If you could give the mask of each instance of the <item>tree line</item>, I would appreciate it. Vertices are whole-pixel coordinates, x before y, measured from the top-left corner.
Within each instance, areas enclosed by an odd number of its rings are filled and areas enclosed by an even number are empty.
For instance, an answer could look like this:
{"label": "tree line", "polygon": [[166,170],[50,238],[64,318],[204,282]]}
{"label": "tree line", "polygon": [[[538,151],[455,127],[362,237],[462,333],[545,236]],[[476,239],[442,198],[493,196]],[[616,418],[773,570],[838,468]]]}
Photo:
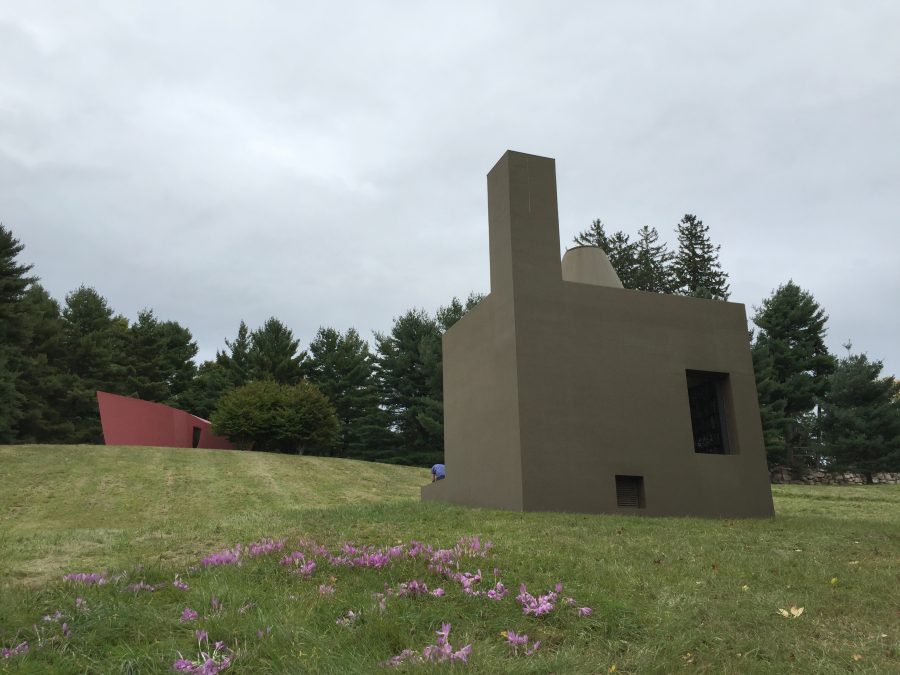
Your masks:
{"label": "tree line", "polygon": [[[66,295],[62,305],[51,297],[20,258],[24,246],[0,223],[0,443],[102,443],[95,393],[99,390],[160,402],[213,420],[214,427],[246,448],[322,454],[414,465],[429,465],[443,458],[442,334],[483,298],[473,293],[464,301],[455,298],[432,314],[413,308],[395,318],[389,333],[375,333],[373,347],[354,329],[320,328],[305,349],[287,326],[274,317],[252,330],[243,320],[214,358],[196,365],[197,346],[188,328],[145,309],[132,321],[115,312],[96,290],[83,285]],[[881,377],[882,364],[858,353],[835,358],[825,346],[827,316],[810,293],[790,281],[778,287],[755,311],[750,339],[769,463],[801,468],[816,466],[864,471],[900,470],[900,386],[892,377]],[[602,246],[626,288],[723,300],[729,298],[729,285],[707,227],[697,216],[687,213],[675,227],[678,248],[670,251],[654,227],[643,226],[633,238],[621,230],[609,235],[600,219],[575,237],[574,244]]]}

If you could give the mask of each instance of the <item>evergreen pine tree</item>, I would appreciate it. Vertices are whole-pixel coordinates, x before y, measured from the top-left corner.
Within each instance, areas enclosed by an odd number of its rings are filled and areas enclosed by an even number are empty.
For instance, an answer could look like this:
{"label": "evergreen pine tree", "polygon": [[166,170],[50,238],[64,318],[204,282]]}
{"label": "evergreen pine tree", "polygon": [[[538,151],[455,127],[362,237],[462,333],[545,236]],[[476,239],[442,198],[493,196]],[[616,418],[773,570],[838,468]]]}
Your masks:
{"label": "evergreen pine tree", "polygon": [[251,370],[249,353],[250,349],[250,331],[245,322],[241,320],[237,336],[234,341],[225,340],[227,351],[217,351],[216,358],[216,363],[224,369],[231,387],[241,386],[251,380]]}
{"label": "evergreen pine tree", "polygon": [[144,309],[138,313],[138,319],[129,326],[129,355],[132,368],[127,387],[129,395],[148,401],[161,402],[167,398],[168,388],[161,366],[160,357],[162,346],[159,334],[159,323],[151,309]]}
{"label": "evergreen pine tree", "polygon": [[869,361],[865,354],[849,355],[841,360],[829,378],[829,386],[823,402],[822,427],[825,454],[830,468],[836,470],[851,470],[863,473],[871,484],[873,473],[883,471],[894,472],[900,470],[900,384],[891,377],[880,377],[883,365],[881,361]]}
{"label": "evergreen pine tree", "polygon": [[51,297],[40,284],[34,283],[25,293],[22,304],[27,323],[28,341],[26,345],[24,365],[19,382],[19,389],[24,399],[22,415],[18,423],[17,440],[26,443],[73,443],[74,424],[66,417],[67,403],[74,382],[66,367],[66,356],[62,318],[59,303]]}
{"label": "evergreen pine tree", "polygon": [[202,418],[209,420],[216,408],[218,402],[223,395],[234,387],[233,380],[226,367],[217,361],[207,360],[200,364],[194,377],[183,392],[179,394],[176,402],[178,407]]}
{"label": "evergreen pine tree", "polygon": [[759,402],[767,435],[767,452],[770,464],[784,464],[797,468],[814,464],[818,459],[809,417],[821,400],[827,388],[827,376],[834,370],[834,360],[824,344],[827,316],[811,294],[790,281],[772,293],[757,310],[753,320],[758,327],[752,349],[756,371]]}
{"label": "evergreen pine tree", "polygon": [[23,351],[27,335],[22,300],[26,290],[34,279],[27,274],[33,266],[20,264],[16,259],[25,247],[0,222],[0,444],[14,441],[16,425],[23,411],[22,395],[18,390],[17,381],[21,374],[24,356]]}
{"label": "evergreen pine tree", "polygon": [[573,243],[580,246],[595,246],[599,247],[609,254],[610,244],[610,239],[606,233],[604,223],[599,219],[594,219],[588,229],[577,234],[573,239]]}
{"label": "evergreen pine tree", "polygon": [[177,393],[172,404],[205,419],[210,419],[221,397],[230,390],[248,383],[251,379],[251,370],[249,353],[251,344],[250,331],[243,319],[239,325],[238,333],[234,340],[225,339],[226,349],[217,351],[214,360],[204,361],[196,370],[187,385]]}
{"label": "evergreen pine tree", "polygon": [[376,372],[382,396],[382,406],[388,413],[395,442],[393,450],[388,450],[380,459],[397,463],[428,466],[443,460],[443,388],[442,335],[483,299],[483,295],[472,293],[464,303],[454,297],[448,305],[438,309],[434,319],[425,310],[411,310],[395,320],[390,334],[376,334],[377,353]]}
{"label": "evergreen pine tree", "polygon": [[723,300],[727,300],[729,295],[728,275],[722,271],[718,257],[720,246],[715,246],[711,243],[708,232],[709,228],[693,214],[686,214],[677,225],[678,249],[672,264],[675,291],[683,295]]}
{"label": "evergreen pine tree", "polygon": [[389,335],[376,333],[377,355],[377,375],[382,396],[382,404],[389,414],[395,441],[395,448],[386,452],[382,459],[396,463],[427,466],[441,461],[443,454],[440,330],[436,321],[423,310],[410,310],[396,319]]}
{"label": "evergreen pine tree", "polygon": [[176,321],[169,320],[158,324],[158,333],[161,350],[159,358],[161,368],[167,387],[167,395],[163,402],[171,406],[181,407],[180,399],[192,382],[197,370],[194,361],[198,347],[189,329],[181,325]]}
{"label": "evergreen pine tree", "polygon": [[472,292],[468,297],[464,303],[454,296],[448,305],[438,309],[435,317],[442,333],[447,330],[484,299],[485,295]]}
{"label": "evergreen pine tree", "polygon": [[352,327],[344,335],[332,328],[319,329],[308,350],[309,358],[305,364],[306,377],[333,403],[340,425],[339,441],[337,447],[341,454],[350,458],[367,459],[378,457],[385,448],[391,444],[388,428],[388,415],[379,405],[380,400],[374,367],[374,358],[367,344]]}
{"label": "evergreen pine tree", "polygon": [[269,379],[281,384],[291,385],[301,381],[303,373],[302,363],[306,356],[306,351],[298,352],[299,340],[295,339],[291,330],[272,316],[262,327],[251,332],[250,337],[250,347],[247,353],[250,377],[254,380]]}
{"label": "evergreen pine tree", "polygon": [[129,353],[132,371],[128,387],[132,394],[142,399],[178,406],[180,396],[192,381],[195,371],[193,359],[197,352],[197,347],[189,330],[172,321],[160,322],[150,309],[140,311],[137,320],[129,326],[130,344]]}
{"label": "evergreen pine tree", "polygon": [[129,383],[133,373],[128,357],[129,339],[127,319],[119,315],[114,315],[106,300],[93,288],[82,286],[67,295],[63,311],[65,352],[67,369],[73,377],[65,414],[74,426],[74,441],[81,443],[98,443],[102,441],[96,397],[96,392],[101,391],[130,396]]}
{"label": "evergreen pine tree", "polygon": [[674,284],[671,263],[674,256],[668,249],[665,243],[658,243],[659,235],[655,227],[650,227],[645,225],[639,230],[636,244],[635,265],[633,284],[632,288],[638,290],[662,293],[669,293],[673,290]]}

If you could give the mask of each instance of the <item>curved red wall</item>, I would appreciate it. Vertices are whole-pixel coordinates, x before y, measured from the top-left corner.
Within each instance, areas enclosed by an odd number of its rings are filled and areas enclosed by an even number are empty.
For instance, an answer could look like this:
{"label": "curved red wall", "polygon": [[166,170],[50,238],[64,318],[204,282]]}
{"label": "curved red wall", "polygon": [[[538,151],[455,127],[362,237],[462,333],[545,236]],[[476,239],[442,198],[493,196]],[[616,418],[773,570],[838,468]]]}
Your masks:
{"label": "curved red wall", "polygon": [[212,434],[210,422],[181,410],[157,403],[98,391],[97,396],[104,440],[107,445],[137,445],[194,448],[194,428],[199,429],[199,441],[195,447],[215,449],[235,449],[226,438]]}

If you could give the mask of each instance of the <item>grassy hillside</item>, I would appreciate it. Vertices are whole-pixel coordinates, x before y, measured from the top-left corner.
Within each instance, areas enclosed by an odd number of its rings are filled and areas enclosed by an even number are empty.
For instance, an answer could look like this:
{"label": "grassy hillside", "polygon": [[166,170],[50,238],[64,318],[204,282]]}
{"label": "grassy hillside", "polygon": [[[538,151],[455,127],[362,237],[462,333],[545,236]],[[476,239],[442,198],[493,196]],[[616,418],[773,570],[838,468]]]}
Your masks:
{"label": "grassy hillside", "polygon": [[[778,486],[774,490],[778,518],[766,521],[722,521],[557,514],[519,514],[418,503],[418,487],[429,480],[428,470],[328,459],[217,451],[140,448],[24,446],[0,448],[0,649],[28,643],[28,652],[0,659],[0,672],[161,672],[171,668],[180,655],[195,660],[218,639],[226,643],[215,659],[232,658],[231,672],[369,672],[407,648],[420,655],[446,621],[454,653],[471,643],[468,663],[402,663],[401,670],[499,672],[897,672],[900,668],[900,489],[891,486],[841,487]],[[526,615],[516,597],[521,582],[535,595],[549,593],[558,582],[564,586],[546,615]],[[234,564],[203,566],[202,557],[244,543]],[[509,644],[509,630],[543,642],[533,655]],[[63,573],[107,573],[103,586],[60,580]],[[350,541],[382,551],[372,550],[343,555],[340,545]],[[499,580],[511,591],[497,600],[485,595]],[[494,544],[487,552],[464,539],[473,534]],[[279,563],[292,550],[304,553],[291,566]],[[209,631],[210,646],[195,641],[195,630]],[[457,575],[480,570],[484,578],[473,582]],[[252,554],[246,544],[276,538]],[[312,560],[317,564],[305,574],[299,563]],[[439,560],[450,560],[443,571],[434,568]],[[413,541],[433,545],[431,554]]]}
{"label": "grassy hillside", "polygon": [[112,446],[0,446],[0,580],[15,579],[27,584],[41,583],[75,567],[116,566],[135,560],[186,562],[211,546],[254,536],[256,531],[296,531],[311,509],[348,505],[387,504],[418,499],[419,487],[430,480],[429,470],[348,460],[215,450]]}

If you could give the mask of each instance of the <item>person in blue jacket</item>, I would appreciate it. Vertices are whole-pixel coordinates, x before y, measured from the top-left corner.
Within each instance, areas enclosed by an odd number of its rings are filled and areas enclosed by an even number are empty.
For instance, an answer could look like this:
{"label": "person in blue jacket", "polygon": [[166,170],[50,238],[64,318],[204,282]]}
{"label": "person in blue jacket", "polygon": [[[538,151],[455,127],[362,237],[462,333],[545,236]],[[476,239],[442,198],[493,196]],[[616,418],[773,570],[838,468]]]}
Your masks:
{"label": "person in blue jacket", "polygon": [[440,463],[439,463],[432,466],[431,470],[432,478],[432,482],[439,480],[445,479],[445,465]]}

